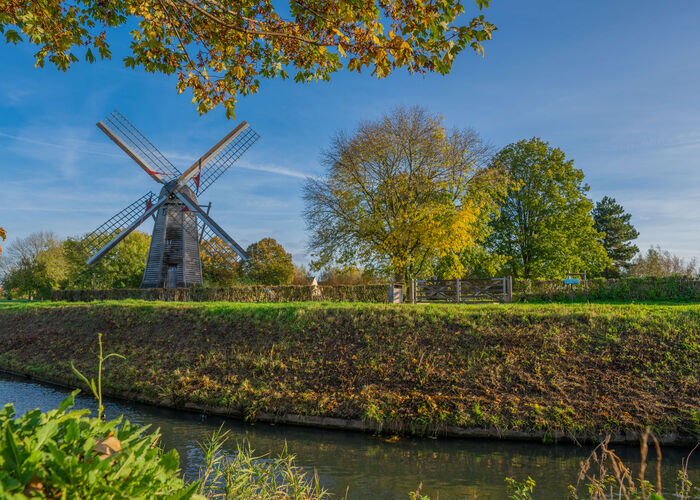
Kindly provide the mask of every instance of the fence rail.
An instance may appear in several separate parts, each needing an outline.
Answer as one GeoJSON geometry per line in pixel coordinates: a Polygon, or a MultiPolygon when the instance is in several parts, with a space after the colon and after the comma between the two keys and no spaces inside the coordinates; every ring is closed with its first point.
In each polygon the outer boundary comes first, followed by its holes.
{"type": "Polygon", "coordinates": [[[478,278],[443,280],[433,279],[411,281],[410,297],[411,303],[432,302],[471,303],[488,302],[512,302],[512,281],[510,276],[506,277],[478,279],[478,278]]]}

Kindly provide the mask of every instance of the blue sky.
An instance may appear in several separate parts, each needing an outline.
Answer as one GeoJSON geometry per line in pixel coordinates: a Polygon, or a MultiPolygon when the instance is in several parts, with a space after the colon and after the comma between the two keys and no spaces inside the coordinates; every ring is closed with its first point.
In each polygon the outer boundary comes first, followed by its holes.
{"type": "MultiPolygon", "coordinates": [[[[687,258],[700,255],[700,91],[700,36],[695,25],[700,17],[700,1],[680,0],[669,4],[647,1],[555,1],[494,0],[485,15],[500,28],[486,45],[486,58],[465,51],[456,61],[451,75],[410,76],[402,71],[380,81],[367,74],[337,73],[329,83],[296,84],[290,81],[263,81],[259,94],[239,100],[237,119],[246,119],[262,137],[240,162],[207,191],[201,202],[213,201],[212,215],[243,247],[268,235],[278,239],[299,263],[307,260],[301,186],[305,177],[323,174],[318,157],[337,130],[352,130],[360,120],[375,117],[397,105],[421,105],[444,116],[448,126],[471,127],[497,148],[526,137],[539,136],[565,151],[585,173],[594,201],[607,194],[617,199],[633,216],[642,250],[655,243],[687,258]]],[[[220,109],[199,117],[187,94],[176,95],[174,78],[124,68],[125,44],[112,37],[113,60],[92,64],[80,63],[64,74],[51,67],[34,69],[33,46],[0,45],[0,226],[7,228],[8,242],[39,230],[52,230],[62,237],[85,233],[157,185],[93,125],[117,107],[179,168],[185,168],[236,125],[220,109]]]]}

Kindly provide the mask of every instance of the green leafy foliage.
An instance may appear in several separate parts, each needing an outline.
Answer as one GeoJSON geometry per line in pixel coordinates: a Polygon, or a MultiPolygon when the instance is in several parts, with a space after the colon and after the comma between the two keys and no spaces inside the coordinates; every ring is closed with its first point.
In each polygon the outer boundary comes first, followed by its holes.
{"type": "Polygon", "coordinates": [[[480,278],[497,277],[503,276],[505,267],[509,259],[505,256],[490,252],[481,244],[472,248],[467,249],[459,254],[451,254],[442,258],[438,259],[432,274],[439,279],[451,279],[469,277],[476,277],[480,278]]]}
{"type": "Polygon", "coordinates": [[[7,295],[20,298],[50,298],[52,290],[83,288],[104,289],[138,287],[141,282],[150,243],[150,236],[137,230],[130,234],[114,249],[92,267],[86,264],[87,259],[79,240],[71,238],[64,241],[58,240],[53,233],[34,233],[25,238],[15,241],[8,249],[2,263],[2,283],[7,295]]]}
{"type": "Polygon", "coordinates": [[[511,500],[531,500],[534,487],[536,483],[529,475],[528,478],[521,482],[509,477],[505,477],[506,486],[506,490],[509,496],[507,497],[511,500]]]}
{"type": "MultiPolygon", "coordinates": [[[[495,27],[481,15],[469,18],[461,2],[454,0],[429,0],[421,2],[399,3],[307,0],[278,3],[267,0],[246,0],[242,2],[203,0],[133,2],[126,0],[99,2],[90,0],[48,2],[0,2],[0,33],[4,33],[7,43],[30,43],[40,47],[35,56],[37,65],[42,67],[47,60],[64,72],[83,55],[87,62],[112,57],[107,35],[124,36],[128,24],[131,54],[123,58],[127,67],[178,76],[177,93],[190,91],[200,114],[222,104],[231,117],[238,95],[257,93],[262,79],[294,77],[295,82],[329,80],[333,73],[345,68],[351,71],[369,70],[380,79],[398,68],[406,68],[410,73],[449,72],[457,55],[467,48],[483,54],[483,42],[490,39],[495,27]]],[[[488,8],[489,0],[476,0],[477,9],[488,8]]]]}
{"type": "Polygon", "coordinates": [[[88,288],[95,289],[134,288],[140,285],[145,267],[151,239],[150,235],[139,231],[133,231],[113,249],[108,253],[93,266],[87,266],[87,258],[79,240],[70,238],[63,243],[67,265],[67,279],[61,288],[88,288]]]}
{"type": "Polygon", "coordinates": [[[144,434],[146,428],[134,425],[121,417],[107,422],[88,416],[90,410],[73,410],[75,392],[61,403],[58,409],[44,413],[34,409],[17,418],[12,405],[6,405],[0,413],[0,497],[10,499],[20,499],[37,496],[43,498],[89,498],[94,499],[129,498],[192,499],[198,485],[195,483],[186,487],[179,470],[179,458],[175,449],[165,453],[156,445],[159,433],[144,434]]]}
{"type": "Polygon", "coordinates": [[[630,223],[631,215],[625,212],[623,207],[613,198],[605,196],[601,201],[597,202],[593,212],[594,228],[603,235],[602,243],[613,264],[604,270],[605,277],[616,277],[629,269],[631,260],[638,251],[638,247],[629,242],[638,237],[639,233],[630,223]]]}
{"type": "Polygon", "coordinates": [[[611,261],[600,241],[603,237],[595,229],[591,212],[593,205],[585,193],[590,189],[584,182],[584,175],[581,170],[574,168],[572,160],[567,160],[564,152],[537,138],[531,138],[507,146],[496,155],[495,163],[504,166],[515,186],[511,188],[498,216],[492,221],[493,232],[488,241],[488,248],[498,254],[507,256],[509,260],[505,268],[507,273],[517,277],[534,278],[564,278],[567,272],[579,272],[598,273],[610,265],[611,261]]]}
{"type": "Polygon", "coordinates": [[[292,261],[292,255],[286,251],[274,238],[264,238],[258,242],[251,244],[246,250],[250,258],[242,262],[241,266],[244,273],[250,282],[258,284],[269,285],[287,285],[291,284],[294,277],[295,271],[292,261]]]}

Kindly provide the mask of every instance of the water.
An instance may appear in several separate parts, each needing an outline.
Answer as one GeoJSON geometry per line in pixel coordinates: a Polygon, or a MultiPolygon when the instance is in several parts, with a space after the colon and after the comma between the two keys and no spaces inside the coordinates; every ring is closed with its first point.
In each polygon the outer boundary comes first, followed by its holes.
{"type": "MultiPolygon", "coordinates": [[[[408,493],[422,483],[422,492],[441,499],[505,499],[504,478],[509,476],[521,480],[530,475],[536,482],[535,499],[566,499],[567,484],[575,483],[580,460],[589,454],[592,446],[556,445],[480,440],[434,439],[401,439],[395,440],[363,434],[263,424],[249,425],[237,421],[111,400],[105,403],[107,419],[123,414],[132,422],[160,427],[165,449],[176,448],[180,455],[182,468],[188,478],[195,479],[202,458],[198,443],[203,441],[222,424],[231,432],[232,440],[226,445],[229,450],[235,449],[235,441],[248,440],[258,454],[279,453],[286,442],[290,452],[297,456],[297,463],[305,469],[318,472],[322,485],[340,498],[357,499],[408,499],[408,493]]],[[[56,408],[69,391],[0,373],[0,404],[14,403],[18,415],[38,407],[44,411],[56,408]]],[[[682,459],[690,450],[668,447],[663,450],[662,475],[666,491],[671,492],[682,459]]],[[[636,447],[615,446],[616,451],[627,463],[637,465],[639,452],[636,447]]],[[[697,485],[700,480],[700,448],[690,461],[691,480],[697,485]]],[[[78,397],[75,405],[96,411],[96,405],[90,397],[78,397]]],[[[648,468],[653,472],[656,464],[652,461],[648,468]]]]}

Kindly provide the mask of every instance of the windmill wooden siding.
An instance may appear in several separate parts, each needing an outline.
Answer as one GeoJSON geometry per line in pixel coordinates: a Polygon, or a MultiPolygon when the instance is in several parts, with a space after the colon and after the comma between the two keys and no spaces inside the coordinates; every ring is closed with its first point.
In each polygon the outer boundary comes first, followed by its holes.
{"type": "MultiPolygon", "coordinates": [[[[196,215],[187,209],[184,204],[176,198],[171,198],[158,212],[155,223],[145,270],[141,288],[149,288],[164,287],[168,288],[179,287],[202,286],[202,274],[196,215]]],[[[196,201],[195,195],[188,189],[190,197],[196,201]]]]}

